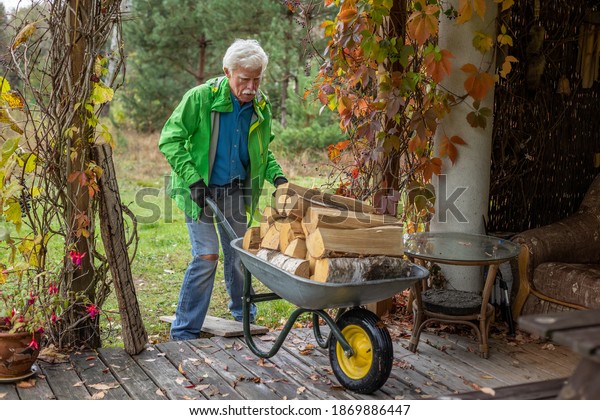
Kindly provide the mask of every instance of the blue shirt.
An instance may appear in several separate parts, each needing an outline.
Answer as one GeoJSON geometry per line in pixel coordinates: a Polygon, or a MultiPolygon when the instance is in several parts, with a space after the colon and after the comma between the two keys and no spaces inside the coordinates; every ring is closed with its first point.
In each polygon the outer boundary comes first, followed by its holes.
{"type": "Polygon", "coordinates": [[[217,149],[214,164],[211,175],[210,186],[220,186],[228,184],[235,179],[244,180],[247,174],[247,169],[249,164],[248,141],[248,137],[251,120],[253,113],[253,106],[252,102],[241,104],[235,96],[231,94],[233,106],[233,112],[224,112],[220,114],[219,132],[217,149]]]}

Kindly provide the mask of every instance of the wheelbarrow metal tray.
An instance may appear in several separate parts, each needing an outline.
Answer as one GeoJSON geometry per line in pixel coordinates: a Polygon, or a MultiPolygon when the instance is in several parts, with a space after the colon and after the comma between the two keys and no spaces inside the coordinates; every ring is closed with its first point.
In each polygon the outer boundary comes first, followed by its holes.
{"type": "Polygon", "coordinates": [[[231,242],[232,247],[239,253],[242,262],[248,271],[272,291],[284,299],[299,307],[312,310],[353,307],[383,300],[388,298],[399,292],[407,289],[416,281],[428,277],[429,273],[427,269],[412,263],[408,263],[410,268],[410,275],[405,277],[376,280],[358,283],[324,283],[297,276],[282,269],[258,257],[242,248],[242,239],[236,239],[231,242]]]}

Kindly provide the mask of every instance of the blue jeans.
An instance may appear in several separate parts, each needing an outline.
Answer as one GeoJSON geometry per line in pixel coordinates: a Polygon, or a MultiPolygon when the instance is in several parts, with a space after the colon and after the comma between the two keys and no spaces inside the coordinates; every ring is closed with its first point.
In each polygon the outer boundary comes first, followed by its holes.
{"type": "MultiPolygon", "coordinates": [[[[221,223],[217,223],[209,209],[202,212],[201,217],[196,221],[186,216],[186,221],[192,249],[192,259],[185,273],[174,320],[170,332],[172,340],[186,340],[198,338],[209,307],[218,261],[201,258],[208,255],[219,255],[219,239],[223,250],[224,258],[224,276],[227,291],[230,297],[228,308],[235,319],[241,321],[243,317],[242,306],[244,275],[240,259],[230,245],[230,239],[221,223]],[[216,222],[219,231],[218,237],[215,227],[216,222]]],[[[247,221],[244,203],[243,190],[237,186],[229,188],[219,187],[210,187],[212,196],[238,236],[242,237],[247,227],[247,221]]],[[[250,319],[252,323],[256,315],[256,307],[253,303],[250,309],[250,319]]]]}

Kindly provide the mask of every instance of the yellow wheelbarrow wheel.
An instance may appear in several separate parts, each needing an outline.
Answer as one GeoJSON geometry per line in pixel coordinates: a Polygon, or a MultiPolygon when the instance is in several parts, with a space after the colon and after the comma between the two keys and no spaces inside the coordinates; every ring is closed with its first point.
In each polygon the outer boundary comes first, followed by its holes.
{"type": "Polygon", "coordinates": [[[356,392],[368,394],[377,391],[387,380],[391,371],[393,360],[393,346],[388,330],[376,314],[361,308],[355,308],[343,314],[337,322],[340,331],[353,350],[353,354],[348,357],[342,347],[333,335],[329,349],[330,362],[334,373],[341,385],[348,389],[356,392]]]}

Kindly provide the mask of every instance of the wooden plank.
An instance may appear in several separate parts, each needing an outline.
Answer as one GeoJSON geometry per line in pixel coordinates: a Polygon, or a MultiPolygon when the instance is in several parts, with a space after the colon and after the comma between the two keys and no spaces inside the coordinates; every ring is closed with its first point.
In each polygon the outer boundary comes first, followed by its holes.
{"type": "Polygon", "coordinates": [[[54,364],[38,362],[53,392],[56,399],[61,400],[82,400],[91,398],[91,394],[84,385],[81,378],[77,374],[71,363],[58,363],[54,364]]]}
{"type": "Polygon", "coordinates": [[[24,400],[54,400],[55,398],[54,394],[47,381],[42,375],[35,375],[27,380],[22,381],[35,381],[35,386],[31,388],[25,388],[19,387],[18,382],[16,388],[19,395],[19,399],[24,400]]]}
{"type": "MultiPolygon", "coordinates": [[[[243,327],[243,323],[234,320],[230,320],[207,315],[204,322],[202,329],[203,332],[224,337],[236,337],[244,335],[243,327]]],[[[250,325],[250,333],[253,335],[266,334],[270,330],[266,327],[253,324],[250,325]]],[[[162,316],[158,319],[165,322],[172,323],[176,316],[162,316]]]]}
{"type": "Polygon", "coordinates": [[[239,400],[244,398],[238,392],[225,381],[194,351],[194,347],[184,342],[167,342],[156,345],[159,351],[163,352],[172,364],[177,367],[181,366],[182,371],[192,384],[199,385],[199,388],[206,398],[212,400],[239,400]]]}
{"type": "Polygon", "coordinates": [[[269,360],[280,366],[286,372],[297,377],[303,378],[303,385],[307,387],[318,399],[325,400],[333,399],[336,400],[355,400],[356,398],[350,393],[345,391],[339,387],[335,386],[330,377],[325,373],[315,371],[313,365],[309,363],[304,363],[289,353],[286,349],[285,341],[282,349],[269,360]]]}
{"type": "Polygon", "coordinates": [[[270,388],[263,383],[262,380],[236,361],[225,351],[220,348],[215,348],[212,342],[208,339],[190,340],[189,343],[195,347],[196,353],[208,364],[228,383],[246,399],[278,399],[278,395],[270,388]]]}
{"type": "Polygon", "coordinates": [[[573,369],[581,359],[580,355],[569,349],[567,347],[545,341],[540,342],[526,342],[518,344],[519,348],[547,361],[548,363],[555,364],[571,369],[573,369]]]}
{"type": "Polygon", "coordinates": [[[552,338],[552,341],[562,345],[567,345],[576,352],[582,356],[594,359],[600,363],[600,327],[588,327],[586,328],[579,328],[572,330],[563,330],[555,332],[552,338]]]}
{"type": "Polygon", "coordinates": [[[282,365],[277,365],[274,360],[260,358],[253,353],[246,344],[240,341],[234,341],[217,337],[212,337],[211,342],[228,353],[232,358],[242,365],[269,387],[278,395],[284,399],[297,399],[302,400],[311,399],[315,399],[315,395],[303,385],[303,379],[297,380],[293,375],[287,374],[281,369],[282,365]]]}
{"type": "Polygon", "coordinates": [[[535,370],[528,369],[527,365],[521,366],[520,362],[509,354],[500,352],[497,345],[492,345],[490,355],[488,359],[481,358],[478,354],[474,353],[474,349],[478,346],[474,341],[470,347],[466,348],[460,345],[450,337],[443,339],[433,334],[429,334],[426,339],[433,346],[439,348],[444,347],[444,352],[453,357],[464,361],[470,365],[476,366],[482,370],[484,376],[491,376],[500,380],[506,385],[532,381],[540,381],[548,378],[544,376],[540,377],[535,370]]]}
{"type": "Polygon", "coordinates": [[[395,357],[409,362],[413,367],[426,375],[437,383],[445,385],[447,388],[457,392],[471,391],[477,388],[488,387],[492,388],[508,384],[482,370],[465,362],[460,358],[455,358],[436,347],[430,345],[427,339],[428,335],[423,333],[417,350],[418,354],[413,353],[402,346],[394,347],[394,353],[395,357]]]}
{"type": "Polygon", "coordinates": [[[16,388],[15,384],[11,383],[0,383],[0,400],[19,400],[19,396],[16,390],[16,388]]]}
{"type": "Polygon", "coordinates": [[[189,387],[194,385],[162,354],[154,347],[148,346],[140,354],[132,356],[136,362],[154,382],[159,385],[162,392],[168,399],[177,400],[183,399],[192,400],[205,400],[206,398],[202,393],[195,389],[189,387]]]}
{"type": "Polygon", "coordinates": [[[532,382],[528,383],[496,388],[493,393],[488,393],[479,391],[457,394],[444,398],[445,399],[474,400],[502,399],[505,400],[529,400],[556,399],[567,380],[566,378],[558,378],[544,381],[532,382]]]}
{"type": "MultiPolygon", "coordinates": [[[[294,329],[289,334],[284,349],[293,356],[312,367],[314,371],[318,373],[322,372],[328,375],[335,388],[344,389],[339,383],[332,370],[328,355],[317,344],[311,329],[294,329]],[[313,350],[307,349],[307,345],[311,345],[313,350]]],[[[360,394],[345,390],[357,399],[364,400],[381,400],[390,399],[389,395],[380,390],[372,394],[360,394]]],[[[326,337],[325,333],[326,329],[323,327],[323,335],[326,337]]]]}
{"type": "MultiPolygon", "coordinates": [[[[500,359],[507,356],[514,367],[518,367],[522,366],[532,373],[530,380],[544,380],[567,376],[571,373],[571,369],[558,365],[549,366],[544,360],[521,349],[517,346],[496,346],[490,351],[490,357],[493,356],[492,351],[496,353],[496,357],[500,359]]],[[[453,334],[448,336],[448,339],[465,349],[470,347],[475,348],[477,344],[469,344],[474,342],[467,337],[459,335],[453,334]]]]}
{"type": "Polygon", "coordinates": [[[518,322],[519,328],[546,338],[551,338],[553,332],[564,330],[570,330],[576,328],[600,326],[600,310],[584,310],[582,311],[569,311],[551,314],[526,315],[519,318],[518,322]]]}
{"type": "Polygon", "coordinates": [[[122,386],[131,397],[136,400],[165,400],[167,399],[159,388],[152,380],[122,348],[99,348],[98,352],[102,361],[106,364],[122,386]]]}
{"type": "Polygon", "coordinates": [[[129,400],[130,398],[110,371],[94,351],[86,351],[72,354],[70,359],[77,373],[85,385],[92,398],[107,400],[129,400]]]}

